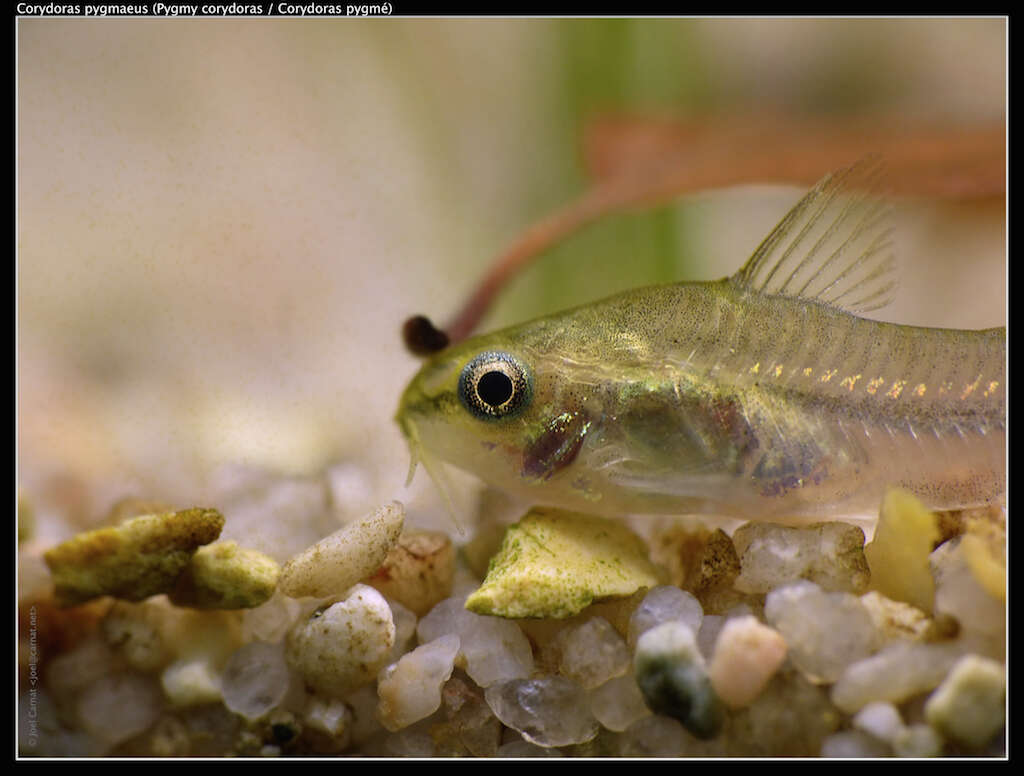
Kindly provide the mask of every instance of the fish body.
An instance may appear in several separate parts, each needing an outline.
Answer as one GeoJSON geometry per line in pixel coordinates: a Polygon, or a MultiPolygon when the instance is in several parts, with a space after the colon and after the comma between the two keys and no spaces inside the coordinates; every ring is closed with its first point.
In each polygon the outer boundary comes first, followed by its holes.
{"type": "Polygon", "coordinates": [[[792,210],[736,276],[712,283],[676,283],[629,291],[599,302],[466,340],[431,357],[405,391],[397,418],[414,454],[430,468],[438,459],[473,473],[495,487],[533,503],[599,514],[656,513],[722,514],[749,519],[812,520],[876,511],[886,487],[903,486],[933,508],[956,508],[997,502],[1005,488],[1005,328],[970,331],[905,326],[860,318],[841,302],[877,303],[890,290],[891,265],[879,210],[868,196],[853,193],[858,177],[846,171],[826,178],[792,210]]]}

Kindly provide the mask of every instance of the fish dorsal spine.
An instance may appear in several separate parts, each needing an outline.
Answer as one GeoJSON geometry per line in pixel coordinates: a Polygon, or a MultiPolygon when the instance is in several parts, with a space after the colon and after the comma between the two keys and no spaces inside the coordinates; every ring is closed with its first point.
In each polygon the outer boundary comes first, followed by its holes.
{"type": "Polygon", "coordinates": [[[863,313],[883,307],[889,302],[896,287],[896,264],[892,251],[891,207],[878,193],[882,169],[880,159],[874,155],[824,177],[790,210],[762,242],[747,262],[730,280],[741,289],[819,302],[854,313],[863,313]]]}

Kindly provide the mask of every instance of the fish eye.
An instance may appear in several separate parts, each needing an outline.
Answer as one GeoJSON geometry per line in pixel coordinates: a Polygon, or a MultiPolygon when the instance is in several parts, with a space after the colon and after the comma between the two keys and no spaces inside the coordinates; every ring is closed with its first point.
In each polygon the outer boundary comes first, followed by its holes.
{"type": "Polygon", "coordinates": [[[496,419],[510,417],[528,405],[532,394],[532,376],[524,364],[511,354],[500,352],[484,352],[472,359],[463,369],[460,375],[458,386],[459,397],[465,407],[474,415],[483,419],[496,419]]]}

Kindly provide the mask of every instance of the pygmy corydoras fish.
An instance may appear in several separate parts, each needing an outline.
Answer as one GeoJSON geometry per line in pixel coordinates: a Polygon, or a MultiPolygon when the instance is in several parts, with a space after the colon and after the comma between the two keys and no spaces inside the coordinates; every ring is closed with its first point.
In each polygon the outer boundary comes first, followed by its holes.
{"type": "Polygon", "coordinates": [[[887,487],[905,487],[935,510],[996,503],[1005,491],[1005,327],[974,331],[905,326],[865,319],[856,314],[884,305],[894,284],[885,202],[871,194],[878,165],[864,162],[826,177],[797,203],[734,276],[716,282],[671,284],[645,288],[454,344],[430,357],[406,389],[396,416],[414,457],[432,471],[437,461],[454,464],[497,488],[533,503],[599,514],[656,513],[720,514],[750,519],[816,520],[876,512],[887,487]]]}

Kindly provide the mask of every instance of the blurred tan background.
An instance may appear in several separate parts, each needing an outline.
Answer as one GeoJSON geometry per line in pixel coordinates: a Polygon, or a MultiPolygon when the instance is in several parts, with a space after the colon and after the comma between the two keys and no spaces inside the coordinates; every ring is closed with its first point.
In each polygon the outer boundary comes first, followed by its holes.
{"type": "MultiPolygon", "coordinates": [[[[575,196],[584,184],[579,135],[597,112],[647,110],[692,115],[762,104],[787,113],[837,117],[882,112],[941,122],[1002,120],[1006,109],[1006,22],[1000,19],[888,20],[135,20],[31,19],[17,24],[18,191],[17,274],[18,484],[36,506],[42,535],[67,533],[63,521],[94,523],[115,500],[131,494],[189,506],[202,499],[220,466],[239,463],[307,476],[340,464],[351,480],[345,517],[394,497],[430,513],[438,500],[422,471],[406,491],[407,451],[392,418],[401,390],[418,366],[398,338],[402,320],[420,311],[443,323],[457,308],[492,259],[529,224],[575,196]]],[[[631,216],[583,233],[513,283],[484,328],[654,280],[711,278],[734,272],[799,194],[793,187],[746,187],[688,197],[653,217],[631,216]],[[644,263],[643,256],[656,249],[674,258],[644,263]]],[[[1005,224],[1003,204],[910,203],[899,236],[903,265],[900,300],[887,317],[902,322],[965,328],[1005,324],[1005,224]]]]}

